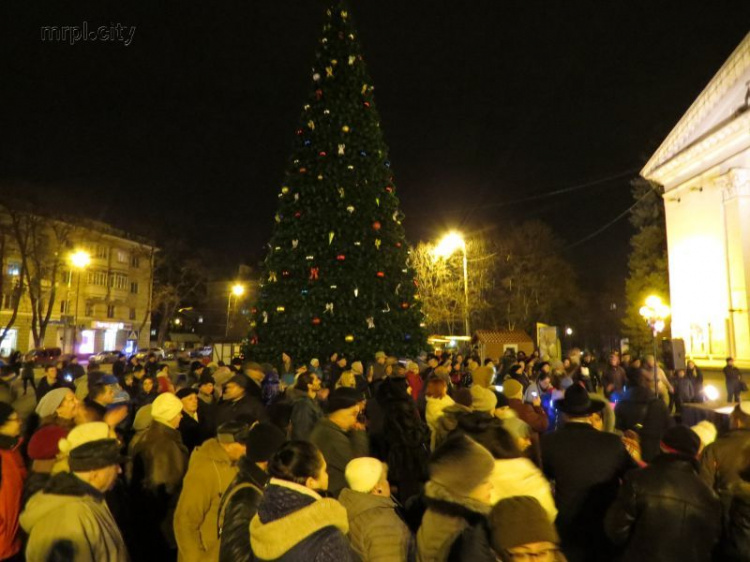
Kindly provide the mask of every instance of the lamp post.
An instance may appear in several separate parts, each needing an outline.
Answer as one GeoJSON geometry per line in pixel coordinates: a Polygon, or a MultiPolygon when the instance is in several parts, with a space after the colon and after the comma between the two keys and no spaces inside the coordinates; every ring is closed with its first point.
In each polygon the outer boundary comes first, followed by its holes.
{"type": "Polygon", "coordinates": [[[646,322],[652,331],[653,338],[653,342],[654,368],[653,366],[655,396],[659,397],[658,386],[657,339],[659,333],[663,331],[665,327],[665,320],[671,315],[670,307],[662,302],[658,296],[653,295],[646,298],[645,305],[640,308],[639,312],[646,322]]]}
{"type": "Polygon", "coordinates": [[[467,258],[467,254],[465,241],[462,235],[456,231],[452,231],[443,237],[434,249],[434,253],[437,258],[449,258],[456,250],[460,249],[463,253],[463,268],[464,286],[465,308],[465,317],[464,319],[466,336],[471,337],[470,326],[469,294],[468,287],[467,258]]]}
{"type": "Polygon", "coordinates": [[[245,293],[245,287],[241,284],[237,283],[232,286],[228,296],[227,313],[226,326],[225,333],[225,337],[228,337],[230,321],[231,301],[233,295],[238,298],[245,293]]]}
{"type": "Polygon", "coordinates": [[[74,318],[72,345],[72,351],[74,355],[76,354],[77,342],[78,318],[81,274],[90,264],[91,260],[89,253],[83,250],[79,250],[70,255],[70,263],[73,268],[77,269],[77,277],[76,300],[74,318]]]}

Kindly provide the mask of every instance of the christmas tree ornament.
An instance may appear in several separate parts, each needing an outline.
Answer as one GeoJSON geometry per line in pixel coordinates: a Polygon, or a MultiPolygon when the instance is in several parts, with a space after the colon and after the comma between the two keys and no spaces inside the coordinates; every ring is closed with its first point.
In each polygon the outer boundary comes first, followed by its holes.
{"type": "Polygon", "coordinates": [[[401,242],[396,242],[395,244],[396,248],[401,248],[402,245],[401,242]]]}
{"type": "Polygon", "coordinates": [[[280,251],[281,249],[281,247],[280,246],[276,246],[274,249],[274,251],[280,251]]]}
{"type": "Polygon", "coordinates": [[[347,168],[349,170],[354,170],[354,166],[352,165],[348,165],[347,168]]]}
{"type": "Polygon", "coordinates": [[[331,290],[335,290],[337,289],[337,285],[331,285],[330,288],[331,290]]]}
{"type": "Polygon", "coordinates": [[[397,296],[398,295],[401,287],[401,283],[398,283],[396,287],[394,292],[397,296]]]}
{"type": "Polygon", "coordinates": [[[307,171],[307,169],[303,167],[299,169],[299,173],[301,174],[305,174],[307,171]]]}
{"type": "Polygon", "coordinates": [[[366,320],[368,327],[368,329],[374,329],[375,327],[374,317],[368,317],[366,320]]]}
{"type": "Polygon", "coordinates": [[[367,92],[368,86],[365,82],[362,87],[361,90],[361,94],[363,95],[367,92]]]}
{"type": "Polygon", "coordinates": [[[361,246],[361,242],[359,241],[355,241],[354,244],[356,246],[361,246]]]}
{"type": "Polygon", "coordinates": [[[351,41],[353,41],[355,39],[355,35],[351,33],[348,36],[351,41]]]}
{"type": "Polygon", "coordinates": [[[344,254],[340,254],[335,258],[339,261],[345,261],[346,257],[344,254]]]}
{"type": "Polygon", "coordinates": [[[379,250],[381,246],[382,242],[381,239],[377,238],[376,240],[375,238],[375,245],[377,250],[379,250]]]}
{"type": "Polygon", "coordinates": [[[393,192],[393,187],[389,185],[390,186],[386,186],[385,189],[386,192],[391,193],[393,192]]]}
{"type": "Polygon", "coordinates": [[[299,242],[299,240],[295,239],[293,240],[292,241],[292,247],[293,249],[297,249],[299,242]]]}
{"type": "Polygon", "coordinates": [[[386,308],[381,311],[384,313],[389,313],[391,310],[389,304],[390,303],[386,303],[386,308]]]}
{"type": "Polygon", "coordinates": [[[350,127],[347,125],[343,125],[341,129],[343,133],[349,133],[350,131],[350,127]]]}
{"type": "Polygon", "coordinates": [[[303,296],[307,296],[309,292],[308,289],[302,289],[301,291],[301,295],[303,296]]]}
{"type": "Polygon", "coordinates": [[[294,195],[294,200],[295,202],[299,200],[299,195],[300,194],[296,193],[294,195]]]}
{"type": "Polygon", "coordinates": [[[380,205],[380,198],[375,198],[376,205],[379,207],[380,205]]]}
{"type": "Polygon", "coordinates": [[[326,109],[323,111],[324,115],[328,115],[330,114],[330,110],[326,109]]]}
{"type": "Polygon", "coordinates": [[[307,147],[311,146],[311,142],[308,138],[308,140],[305,140],[303,144],[307,147]]]}
{"type": "Polygon", "coordinates": [[[305,111],[308,111],[310,109],[310,105],[309,104],[305,104],[303,107],[304,112],[305,111]]]}
{"type": "Polygon", "coordinates": [[[289,277],[290,273],[289,270],[282,270],[282,277],[289,277]]]}
{"type": "Polygon", "coordinates": [[[287,194],[289,191],[289,187],[287,186],[283,186],[281,189],[281,193],[283,194],[287,194]]]}
{"type": "Polygon", "coordinates": [[[332,65],[335,66],[339,63],[338,62],[337,59],[332,59],[331,62],[332,65]]]}
{"type": "Polygon", "coordinates": [[[312,320],[312,324],[316,326],[321,324],[321,319],[318,317],[314,317],[312,320]]]}
{"type": "Polygon", "coordinates": [[[262,316],[263,320],[263,324],[267,324],[268,322],[268,313],[265,311],[263,311],[262,316]]]}
{"type": "Polygon", "coordinates": [[[297,129],[296,132],[296,134],[300,136],[304,134],[304,131],[301,129],[297,129]]]}
{"type": "Polygon", "coordinates": [[[308,261],[310,261],[314,260],[314,256],[313,255],[309,255],[304,258],[308,261]]]}
{"type": "Polygon", "coordinates": [[[363,150],[361,151],[360,152],[360,156],[365,157],[367,156],[367,152],[363,150]]]}
{"type": "Polygon", "coordinates": [[[258,311],[256,307],[254,307],[251,309],[251,313],[254,315],[256,315],[258,311]]]}
{"type": "Polygon", "coordinates": [[[319,102],[321,100],[323,95],[323,91],[321,89],[317,89],[315,92],[316,98],[319,102]]]}
{"type": "Polygon", "coordinates": [[[347,343],[351,343],[355,340],[354,335],[350,334],[348,335],[346,335],[345,338],[344,338],[347,343]]]}
{"type": "Polygon", "coordinates": [[[285,307],[283,306],[278,306],[276,309],[276,311],[281,313],[285,312],[285,307]]]}
{"type": "Polygon", "coordinates": [[[381,224],[379,221],[375,221],[372,225],[373,230],[378,231],[381,229],[381,224]]]}
{"type": "Polygon", "coordinates": [[[355,211],[355,207],[351,205],[350,205],[345,209],[351,214],[355,211]]]}
{"type": "Polygon", "coordinates": [[[342,156],[345,155],[345,144],[338,144],[338,155],[342,156]]]}
{"type": "Polygon", "coordinates": [[[410,306],[408,302],[402,302],[401,304],[401,308],[405,310],[409,308],[409,306],[410,306]]]}
{"type": "Polygon", "coordinates": [[[317,82],[318,81],[320,80],[320,74],[316,72],[316,73],[313,74],[313,80],[317,82]]]}
{"type": "Polygon", "coordinates": [[[369,101],[364,101],[366,102],[363,102],[364,107],[369,109],[371,105],[369,101]]]}
{"type": "Polygon", "coordinates": [[[251,328],[255,328],[257,326],[257,322],[255,321],[251,321],[250,326],[251,328]]]}
{"type": "Polygon", "coordinates": [[[334,303],[329,303],[326,303],[324,313],[328,313],[333,314],[334,312],[334,303]]]}
{"type": "Polygon", "coordinates": [[[329,244],[330,246],[335,236],[335,232],[334,231],[330,231],[329,234],[329,244]]]}
{"type": "Polygon", "coordinates": [[[281,222],[281,216],[278,214],[276,214],[275,217],[274,216],[276,222],[279,223],[281,222]]]}
{"type": "Polygon", "coordinates": [[[334,76],[333,68],[329,66],[325,68],[326,76],[328,78],[330,78],[334,76]]]}
{"type": "Polygon", "coordinates": [[[327,155],[328,154],[324,151],[320,151],[319,154],[320,157],[326,157],[327,155]]]}
{"type": "Polygon", "coordinates": [[[339,187],[338,190],[340,197],[343,198],[345,197],[345,190],[343,187],[339,187]]]}
{"type": "Polygon", "coordinates": [[[387,168],[390,168],[391,164],[389,160],[387,160],[384,162],[384,166],[387,168]]]}
{"type": "Polygon", "coordinates": [[[315,124],[313,120],[309,120],[307,124],[307,125],[310,130],[315,130],[315,124]]]}
{"type": "Polygon", "coordinates": [[[348,12],[346,10],[342,10],[341,13],[341,15],[342,19],[346,20],[348,16],[348,12]]]}
{"type": "Polygon", "coordinates": [[[381,278],[381,279],[385,277],[385,273],[383,271],[380,271],[376,272],[376,277],[381,278]]]}
{"type": "Polygon", "coordinates": [[[358,298],[359,291],[358,287],[357,289],[356,287],[353,292],[354,292],[355,299],[357,296],[358,298]]]}
{"type": "Polygon", "coordinates": [[[351,66],[355,63],[356,59],[356,57],[352,55],[351,54],[348,58],[348,64],[351,66]]]}
{"type": "Polygon", "coordinates": [[[274,271],[270,271],[268,277],[268,281],[271,282],[276,282],[277,280],[277,273],[274,271]]]}
{"type": "Polygon", "coordinates": [[[324,179],[324,176],[322,175],[318,175],[317,178],[320,182],[321,181],[324,179]]]}
{"type": "Polygon", "coordinates": [[[310,274],[309,279],[312,280],[318,280],[319,278],[319,268],[317,267],[313,267],[311,268],[310,269],[310,274]]]}

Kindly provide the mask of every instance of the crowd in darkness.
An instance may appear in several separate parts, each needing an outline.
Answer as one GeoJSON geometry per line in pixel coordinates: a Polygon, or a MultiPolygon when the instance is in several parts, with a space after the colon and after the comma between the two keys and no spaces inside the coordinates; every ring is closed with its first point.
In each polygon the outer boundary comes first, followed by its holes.
{"type": "Polygon", "coordinates": [[[691,427],[681,423],[684,403],[700,400],[704,376],[693,363],[668,377],[653,357],[635,358],[614,352],[601,361],[574,348],[562,362],[513,352],[481,362],[476,355],[440,352],[401,359],[379,352],[369,359],[334,354],[324,360],[281,356],[277,365],[234,359],[229,363],[194,362],[186,372],[177,373],[151,355],[144,359],[119,357],[109,374],[91,361],[85,368],[75,360],[46,367],[43,378],[36,380],[32,365],[13,361],[0,371],[0,560],[39,562],[212,561],[230,562],[453,561],[660,561],[701,562],[750,560],[750,403],[739,402],[741,374],[727,362],[727,391],[737,391],[728,429],[720,434],[708,420],[691,427]],[[20,392],[36,397],[35,412],[22,420],[16,405],[20,392]]]}

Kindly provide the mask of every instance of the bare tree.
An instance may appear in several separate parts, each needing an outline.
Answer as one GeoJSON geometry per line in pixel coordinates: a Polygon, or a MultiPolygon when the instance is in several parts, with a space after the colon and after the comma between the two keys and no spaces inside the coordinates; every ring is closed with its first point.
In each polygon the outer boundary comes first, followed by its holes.
{"type": "Polygon", "coordinates": [[[24,290],[24,285],[22,271],[18,271],[16,275],[10,275],[8,271],[8,259],[13,238],[12,229],[8,215],[2,212],[0,207],[0,309],[2,309],[4,300],[7,294],[9,296],[8,300],[11,308],[11,314],[5,325],[0,331],[0,344],[4,341],[10,331],[16,322],[24,290]]]}

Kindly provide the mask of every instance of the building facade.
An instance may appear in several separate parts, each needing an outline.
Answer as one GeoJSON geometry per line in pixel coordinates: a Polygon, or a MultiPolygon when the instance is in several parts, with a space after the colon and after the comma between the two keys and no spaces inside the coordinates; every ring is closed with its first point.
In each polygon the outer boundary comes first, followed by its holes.
{"type": "Polygon", "coordinates": [[[750,299],[750,34],[748,34],[688,110],[643,169],[640,175],[663,186],[668,244],[673,337],[684,339],[687,355],[706,365],[722,363],[725,357],[732,356],[745,367],[750,366],[750,315],[747,310],[750,299]]]}
{"type": "Polygon", "coordinates": [[[0,346],[0,355],[7,355],[10,350],[28,351],[38,347],[59,348],[65,353],[72,352],[75,340],[78,354],[85,355],[109,349],[130,352],[149,346],[150,322],[155,247],[146,241],[133,238],[102,223],[70,223],[58,220],[24,215],[20,235],[27,233],[36,241],[21,252],[17,231],[6,228],[11,222],[0,208],[0,235],[5,240],[1,257],[3,280],[0,307],[0,336],[16,310],[16,316],[0,346]],[[85,255],[89,262],[83,267],[74,267],[72,254],[85,255]],[[41,334],[47,313],[46,329],[41,334]],[[23,289],[18,300],[20,283],[23,289]]]}

